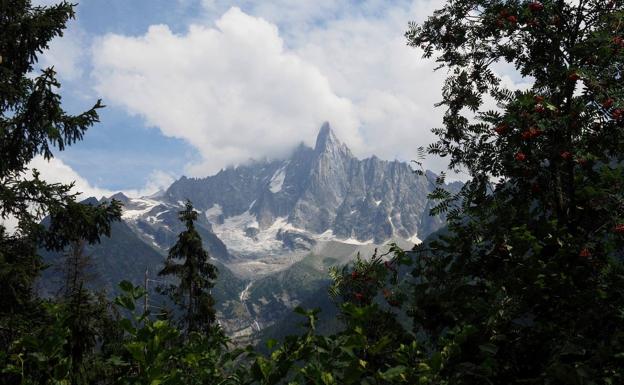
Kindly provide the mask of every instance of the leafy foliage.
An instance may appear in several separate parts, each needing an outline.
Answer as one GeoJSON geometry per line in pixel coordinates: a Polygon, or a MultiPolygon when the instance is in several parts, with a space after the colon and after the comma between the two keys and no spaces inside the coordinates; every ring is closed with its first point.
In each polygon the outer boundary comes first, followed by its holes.
{"type": "Polygon", "coordinates": [[[431,197],[442,200],[435,210],[449,212],[451,234],[419,248],[415,276],[419,278],[412,295],[411,313],[417,330],[427,336],[430,345],[445,356],[439,375],[450,383],[616,383],[622,381],[622,303],[624,287],[621,253],[624,240],[618,226],[622,220],[623,134],[621,73],[623,4],[619,1],[497,1],[461,0],[449,2],[421,25],[412,24],[406,35],[410,45],[422,48],[425,57],[434,57],[449,71],[440,105],[445,107],[444,128],[436,130],[440,140],[429,147],[429,153],[450,157],[451,167],[467,169],[472,178],[456,196],[436,189],[431,197]],[[501,61],[511,63],[521,74],[534,80],[529,90],[505,90],[492,65],[501,61]],[[483,109],[487,98],[496,102],[496,109],[483,109]]]}

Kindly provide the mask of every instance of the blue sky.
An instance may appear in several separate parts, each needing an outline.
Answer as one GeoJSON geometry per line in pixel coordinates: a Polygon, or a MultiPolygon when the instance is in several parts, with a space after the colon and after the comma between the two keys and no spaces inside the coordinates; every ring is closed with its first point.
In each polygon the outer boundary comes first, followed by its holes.
{"type": "MultiPolygon", "coordinates": [[[[83,110],[100,97],[108,107],[101,111],[101,123],[89,131],[84,140],[58,156],[51,165],[39,160],[35,164],[49,179],[61,181],[76,180],[79,188],[95,195],[122,190],[138,195],[154,192],[182,175],[207,176],[230,164],[240,164],[253,158],[282,157],[301,141],[311,144],[321,123],[329,120],[338,136],[361,158],[374,154],[387,159],[412,160],[418,146],[427,144],[434,139],[428,130],[440,124],[442,111],[432,109],[439,96],[444,73],[433,73],[434,62],[423,60],[419,51],[406,46],[403,34],[410,20],[421,21],[441,4],[443,0],[381,1],[307,1],[134,0],[82,0],[63,38],[55,40],[41,59],[40,66],[54,65],[61,81],[65,109],[74,112],[83,110]]],[[[444,161],[429,159],[426,165],[435,171],[444,170],[444,161]]],[[[51,4],[51,0],[38,0],[38,4],[51,4]]]]}

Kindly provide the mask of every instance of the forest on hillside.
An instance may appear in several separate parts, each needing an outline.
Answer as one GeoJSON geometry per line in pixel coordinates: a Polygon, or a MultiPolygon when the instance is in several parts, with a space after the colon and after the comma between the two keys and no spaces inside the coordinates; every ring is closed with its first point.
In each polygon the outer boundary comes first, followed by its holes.
{"type": "Polygon", "coordinates": [[[146,290],[127,281],[119,282],[120,295],[113,300],[88,288],[90,262],[85,247],[111,235],[111,225],[120,219],[122,203],[115,200],[92,204],[80,203],[72,185],[46,182],[29,164],[39,154],[47,159],[79,142],[99,120],[100,100],[80,114],[69,114],[63,108],[53,67],[34,74],[35,63],[52,39],[63,34],[69,20],[75,16],[75,5],[65,2],[47,6],[33,6],[30,0],[1,0],[0,9],[0,217],[18,222],[14,231],[0,225],[0,384],[9,384],[502,384],[624,384],[624,83],[622,79],[624,52],[624,0],[448,0],[423,22],[406,25],[406,45],[423,51],[423,60],[434,60],[447,75],[438,108],[444,109],[443,127],[431,128],[438,139],[425,148],[414,149],[416,173],[428,178],[418,167],[425,156],[448,158],[450,170],[465,170],[471,177],[457,192],[446,191],[444,174],[430,182],[436,186],[428,198],[435,202],[431,215],[446,214],[447,226],[409,251],[394,245],[388,253],[368,255],[330,270],[332,284],[327,295],[335,304],[335,333],[323,333],[318,309],[296,308],[301,332],[257,346],[235,347],[218,325],[211,289],[221,277],[205,249],[196,227],[197,213],[189,200],[178,215],[183,226],[158,275],[171,279],[158,290],[178,309],[174,312],[145,312],[146,290]],[[41,298],[35,284],[45,267],[41,255],[45,251],[64,252],[62,291],[54,298],[41,298]],[[507,89],[495,69],[502,63],[513,66],[530,85],[524,89],[507,89]]]}

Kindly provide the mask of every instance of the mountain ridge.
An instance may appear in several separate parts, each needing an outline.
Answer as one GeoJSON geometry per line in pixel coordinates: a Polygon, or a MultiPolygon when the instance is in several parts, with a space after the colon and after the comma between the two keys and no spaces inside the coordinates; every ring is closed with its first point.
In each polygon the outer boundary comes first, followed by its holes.
{"type": "Polygon", "coordinates": [[[248,213],[257,220],[251,227],[261,231],[271,227],[278,219],[294,228],[317,235],[330,231],[335,238],[382,244],[393,237],[416,240],[438,229],[443,224],[443,217],[429,217],[427,195],[432,189],[426,177],[416,175],[405,162],[382,160],[375,156],[359,160],[335,135],[329,124],[325,123],[320,129],[314,149],[300,144],[287,159],[279,160],[266,160],[224,169],[214,175],[201,178],[191,178],[183,177],[174,182],[163,194],[167,201],[174,202],[190,199],[198,210],[203,212],[220,213],[214,220],[220,221],[248,213]]]}
{"type": "MultiPolygon", "coordinates": [[[[150,279],[159,280],[155,275],[184,226],[178,219],[178,214],[188,198],[199,213],[196,226],[214,264],[219,266],[220,274],[214,291],[217,301],[218,318],[225,330],[239,341],[252,341],[266,328],[275,324],[298,304],[311,302],[328,284],[327,268],[331,264],[346,264],[360,252],[364,257],[371,255],[375,249],[386,250],[393,241],[407,250],[444,224],[444,217],[429,217],[431,203],[426,196],[431,192],[436,175],[428,170],[425,176],[418,175],[404,162],[383,160],[375,156],[359,160],[336,136],[328,122],[320,128],[314,148],[301,144],[286,159],[262,160],[223,169],[214,175],[201,178],[180,177],[165,190],[145,197],[131,198],[120,192],[102,200],[116,199],[123,203],[122,222],[114,225],[114,237],[88,250],[99,265],[100,286],[113,293],[118,282],[123,278],[140,285],[143,281],[146,268],[150,273],[150,279]],[[114,266],[124,266],[121,272],[114,266]]],[[[52,265],[62,260],[59,254],[46,256],[46,262],[52,265]]],[[[460,184],[448,184],[447,189],[458,190],[460,184]]],[[[84,202],[94,204],[99,201],[90,197],[84,202]]],[[[47,284],[47,291],[51,294],[55,285],[47,284]]]]}

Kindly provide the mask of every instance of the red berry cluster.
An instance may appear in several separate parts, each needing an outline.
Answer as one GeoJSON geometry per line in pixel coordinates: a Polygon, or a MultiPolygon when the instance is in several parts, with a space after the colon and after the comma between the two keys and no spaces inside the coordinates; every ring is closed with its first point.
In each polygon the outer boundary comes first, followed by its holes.
{"type": "Polygon", "coordinates": [[[522,139],[527,140],[535,138],[540,136],[543,132],[537,128],[536,127],[532,127],[527,130],[521,133],[521,135],[522,139]]]}
{"type": "Polygon", "coordinates": [[[568,75],[568,80],[574,82],[580,79],[581,78],[579,74],[575,72],[573,72],[568,75]]]}
{"type": "Polygon", "coordinates": [[[528,8],[529,8],[531,12],[538,12],[543,10],[544,9],[544,5],[541,3],[537,1],[532,1],[534,2],[529,3],[528,8]]]}
{"type": "Polygon", "coordinates": [[[507,132],[508,127],[507,124],[503,123],[499,125],[493,130],[499,135],[502,135],[507,132]]]}
{"type": "Polygon", "coordinates": [[[400,306],[400,302],[395,298],[394,297],[394,293],[386,288],[384,288],[382,292],[384,297],[388,303],[389,304],[392,306],[396,307],[400,306]]]}
{"type": "Polygon", "coordinates": [[[584,258],[588,258],[592,255],[589,249],[588,248],[584,248],[579,252],[579,256],[584,258]]]}
{"type": "Polygon", "coordinates": [[[614,102],[615,101],[611,98],[609,98],[602,102],[602,104],[603,108],[608,109],[609,109],[613,106],[614,102]]]}
{"type": "Polygon", "coordinates": [[[513,15],[510,14],[508,10],[504,9],[499,12],[499,16],[496,20],[496,25],[500,28],[502,28],[507,22],[510,26],[514,26],[516,25],[518,21],[517,16],[513,15]]]}
{"type": "Polygon", "coordinates": [[[619,234],[624,234],[624,224],[618,224],[614,227],[613,231],[619,234]]]}
{"type": "Polygon", "coordinates": [[[526,154],[525,154],[522,152],[517,152],[514,157],[517,161],[521,162],[526,160],[526,154]]]}

